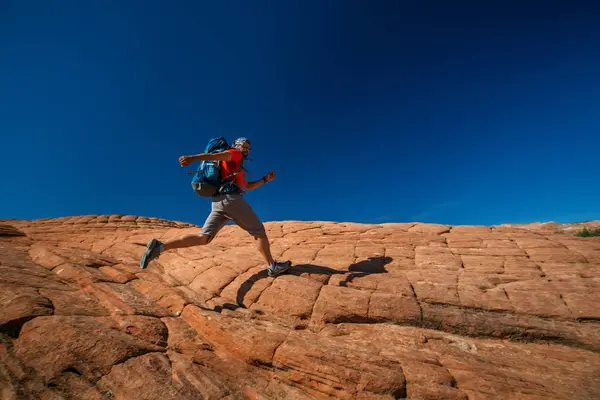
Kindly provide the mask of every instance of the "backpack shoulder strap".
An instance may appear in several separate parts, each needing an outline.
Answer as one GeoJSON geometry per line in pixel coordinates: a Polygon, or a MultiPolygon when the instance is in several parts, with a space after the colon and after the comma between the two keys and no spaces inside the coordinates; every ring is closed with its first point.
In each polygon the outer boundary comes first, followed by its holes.
{"type": "Polygon", "coordinates": [[[243,170],[245,170],[243,166],[243,158],[240,163],[240,167],[237,170],[237,171],[222,179],[225,180],[230,180],[228,179],[233,178],[236,176],[243,170]]]}

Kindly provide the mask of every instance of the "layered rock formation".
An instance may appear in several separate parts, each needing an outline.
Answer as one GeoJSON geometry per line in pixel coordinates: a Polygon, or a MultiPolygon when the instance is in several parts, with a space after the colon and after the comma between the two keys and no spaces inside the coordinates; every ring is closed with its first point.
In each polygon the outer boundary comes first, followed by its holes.
{"type": "Polygon", "coordinates": [[[167,252],[143,271],[137,266],[149,238],[168,239],[199,230],[197,226],[149,218],[113,215],[25,221],[0,220],[0,391],[3,399],[302,399],[316,398],[365,399],[599,399],[600,389],[600,238],[580,238],[565,234],[562,226],[449,226],[425,224],[392,224],[374,225],[292,222],[266,224],[276,258],[292,260],[295,265],[289,274],[269,279],[252,238],[235,226],[228,226],[209,246],[167,252]]]}

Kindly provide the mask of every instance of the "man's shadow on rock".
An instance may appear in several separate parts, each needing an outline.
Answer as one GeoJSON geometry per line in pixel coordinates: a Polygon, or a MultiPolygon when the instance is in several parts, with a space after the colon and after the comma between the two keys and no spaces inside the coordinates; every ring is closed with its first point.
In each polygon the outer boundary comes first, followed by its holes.
{"type": "MultiPolygon", "coordinates": [[[[364,277],[373,274],[388,273],[384,266],[394,260],[390,257],[377,256],[379,257],[371,257],[366,260],[349,265],[348,270],[338,270],[323,266],[311,264],[301,264],[293,266],[284,274],[299,276],[303,274],[320,275],[346,275],[345,279],[339,282],[339,285],[346,287],[356,278],[364,277]]],[[[222,308],[234,309],[241,307],[246,307],[243,303],[244,298],[256,282],[269,276],[266,270],[263,270],[251,276],[242,284],[238,290],[236,298],[236,304],[225,303],[222,308]]]]}

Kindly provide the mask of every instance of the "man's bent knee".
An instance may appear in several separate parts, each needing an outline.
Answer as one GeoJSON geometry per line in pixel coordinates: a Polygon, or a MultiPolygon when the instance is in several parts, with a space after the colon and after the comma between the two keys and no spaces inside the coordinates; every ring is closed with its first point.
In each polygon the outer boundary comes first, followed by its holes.
{"type": "Polygon", "coordinates": [[[200,234],[201,241],[203,245],[207,245],[208,244],[213,240],[214,236],[209,234],[203,233],[200,234]]]}
{"type": "Polygon", "coordinates": [[[267,239],[267,236],[266,231],[262,230],[264,231],[253,233],[251,233],[255,240],[262,239],[267,239]]]}

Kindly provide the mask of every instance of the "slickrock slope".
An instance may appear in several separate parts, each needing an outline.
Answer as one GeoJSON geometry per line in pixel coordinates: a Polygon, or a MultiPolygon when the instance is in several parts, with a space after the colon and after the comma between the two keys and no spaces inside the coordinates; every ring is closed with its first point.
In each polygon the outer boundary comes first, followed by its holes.
{"type": "Polygon", "coordinates": [[[2,399],[303,399],[315,398],[364,399],[600,399],[600,238],[583,238],[557,233],[562,226],[455,226],[423,224],[392,224],[374,225],[291,222],[267,224],[275,257],[295,262],[289,274],[269,279],[252,238],[235,226],[228,226],[211,245],[165,253],[142,272],[137,265],[149,238],[156,237],[164,240],[200,229],[192,225],[149,218],[113,215],[25,221],[0,220],[0,391],[2,399]]]}

